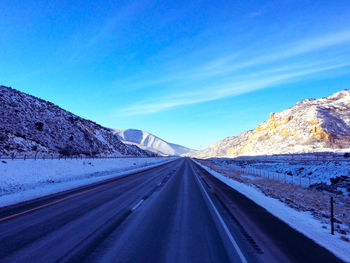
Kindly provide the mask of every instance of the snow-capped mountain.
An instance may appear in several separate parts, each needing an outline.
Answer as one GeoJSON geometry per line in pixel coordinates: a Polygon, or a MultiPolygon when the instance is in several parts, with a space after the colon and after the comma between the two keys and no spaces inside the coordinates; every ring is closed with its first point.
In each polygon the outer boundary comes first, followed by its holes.
{"type": "Polygon", "coordinates": [[[177,155],[177,156],[193,152],[193,150],[180,145],[169,143],[145,131],[134,129],[128,129],[124,130],[115,130],[114,133],[119,138],[125,143],[136,145],[141,148],[161,155],[177,155]]]}
{"type": "Polygon", "coordinates": [[[8,87],[0,86],[0,156],[22,155],[33,156],[39,153],[69,155],[75,155],[79,154],[101,156],[120,156],[124,155],[141,156],[149,156],[149,153],[133,145],[127,145],[123,143],[113,134],[112,130],[101,126],[91,121],[84,119],[69,112],[51,103],[8,87]]]}
{"type": "Polygon", "coordinates": [[[350,90],[343,90],[332,95],[326,98],[302,100],[292,107],[278,113],[271,113],[269,120],[262,123],[254,130],[247,131],[235,136],[226,138],[207,148],[190,155],[198,158],[219,157],[232,157],[244,155],[260,155],[317,152],[335,152],[350,151],[350,90]]]}

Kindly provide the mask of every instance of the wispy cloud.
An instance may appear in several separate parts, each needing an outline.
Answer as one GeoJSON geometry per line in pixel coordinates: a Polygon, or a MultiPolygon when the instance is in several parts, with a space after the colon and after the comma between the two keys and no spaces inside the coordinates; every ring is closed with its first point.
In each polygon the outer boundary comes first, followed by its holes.
{"type": "Polygon", "coordinates": [[[130,106],[124,109],[120,112],[124,115],[138,115],[154,113],[179,106],[211,101],[245,93],[289,82],[301,77],[313,74],[350,66],[350,62],[346,63],[342,63],[312,68],[290,72],[286,72],[267,76],[263,76],[252,79],[247,78],[247,80],[232,82],[219,86],[210,86],[201,91],[184,93],[177,95],[162,97],[157,99],[158,102],[151,101],[130,106]]]}
{"type": "Polygon", "coordinates": [[[324,52],[323,56],[318,55],[316,59],[311,56],[315,53],[320,54],[330,48],[334,49],[337,45],[342,45],[350,42],[350,31],[337,32],[338,33],[300,41],[281,47],[274,48],[268,53],[264,55],[246,59],[240,59],[239,55],[233,54],[218,58],[207,62],[193,69],[175,72],[165,77],[158,78],[154,79],[150,82],[145,81],[144,85],[157,85],[170,83],[174,86],[178,85],[179,89],[185,91],[157,97],[154,101],[146,101],[140,102],[125,108],[120,112],[124,115],[137,115],[154,113],[176,107],[180,106],[206,102],[233,96],[294,81],[315,74],[347,67],[350,66],[350,50],[346,50],[341,52],[330,52],[339,55],[329,58],[328,52],[324,52]],[[206,80],[208,80],[208,84],[202,85],[206,80]],[[210,82],[216,82],[217,79],[217,85],[210,82]]]}
{"type": "MultiPolygon", "coordinates": [[[[279,63],[289,59],[297,59],[306,54],[312,54],[319,51],[322,55],[322,51],[328,48],[332,48],[337,45],[341,45],[346,43],[350,43],[350,31],[343,31],[338,33],[321,36],[314,38],[306,39],[282,46],[272,48],[268,51],[265,51],[263,55],[258,55],[256,50],[249,50],[243,53],[237,52],[216,58],[202,63],[195,67],[173,70],[169,73],[150,77],[142,77],[141,80],[129,79],[132,83],[131,86],[138,88],[146,88],[152,86],[170,84],[175,83],[180,86],[191,84],[201,80],[212,78],[216,78],[218,79],[226,75],[240,74],[241,70],[253,69],[257,67],[268,67],[273,63],[279,63]]],[[[302,58],[300,60],[303,64],[309,60],[302,58]]],[[[206,53],[202,51],[198,53],[206,53]]]]}

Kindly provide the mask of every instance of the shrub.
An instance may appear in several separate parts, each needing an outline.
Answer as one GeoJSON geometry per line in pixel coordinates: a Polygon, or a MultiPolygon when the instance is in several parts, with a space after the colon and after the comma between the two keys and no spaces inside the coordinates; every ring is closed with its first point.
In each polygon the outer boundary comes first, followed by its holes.
{"type": "Polygon", "coordinates": [[[64,148],[59,151],[60,154],[64,156],[71,156],[73,153],[73,149],[70,145],[66,145],[64,148]]]}
{"type": "Polygon", "coordinates": [[[342,235],[341,238],[343,240],[347,242],[350,242],[350,239],[347,237],[342,235]]]}
{"type": "Polygon", "coordinates": [[[36,122],[35,125],[37,130],[39,131],[43,131],[43,126],[45,125],[41,122],[36,122]]]}

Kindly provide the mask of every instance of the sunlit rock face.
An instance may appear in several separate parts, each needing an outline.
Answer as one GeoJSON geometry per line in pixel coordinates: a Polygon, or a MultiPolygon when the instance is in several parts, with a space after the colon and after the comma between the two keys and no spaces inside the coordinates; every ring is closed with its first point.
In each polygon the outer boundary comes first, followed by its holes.
{"type": "Polygon", "coordinates": [[[121,156],[125,155],[138,156],[147,156],[151,154],[133,145],[126,145],[113,135],[112,130],[73,114],[49,102],[5,86],[0,86],[0,156],[24,155],[33,156],[37,154],[43,153],[55,155],[83,155],[106,156],[121,156]]]}
{"type": "Polygon", "coordinates": [[[350,90],[344,90],[326,98],[302,100],[292,107],[278,113],[271,113],[269,120],[262,123],[254,130],[242,133],[236,136],[226,138],[207,148],[194,154],[193,156],[205,158],[208,157],[231,157],[243,155],[260,155],[273,154],[304,153],[328,151],[336,152],[339,151],[349,151],[350,145],[350,90]]]}

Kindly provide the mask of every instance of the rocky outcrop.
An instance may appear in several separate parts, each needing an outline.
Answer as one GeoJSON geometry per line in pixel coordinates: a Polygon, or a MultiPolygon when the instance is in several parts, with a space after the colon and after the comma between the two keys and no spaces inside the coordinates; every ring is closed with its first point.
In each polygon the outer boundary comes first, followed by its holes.
{"type": "Polygon", "coordinates": [[[269,120],[262,123],[254,130],[243,133],[237,136],[229,137],[207,148],[192,155],[198,157],[232,157],[244,155],[260,155],[317,152],[328,151],[334,152],[339,151],[349,151],[350,145],[350,90],[344,90],[326,98],[316,99],[307,99],[299,102],[294,106],[288,109],[278,113],[271,113],[269,120]]]}

